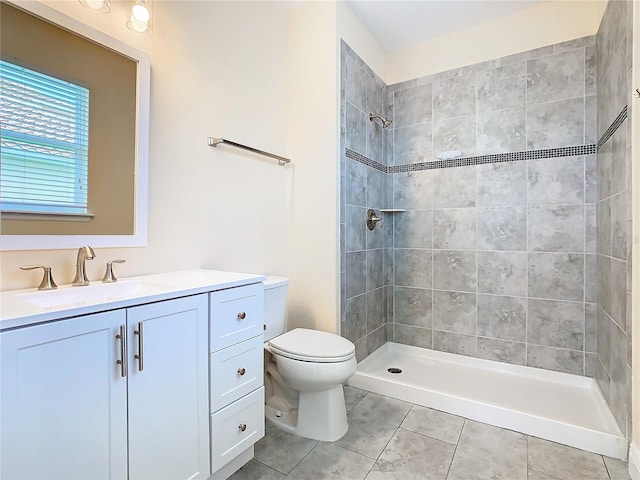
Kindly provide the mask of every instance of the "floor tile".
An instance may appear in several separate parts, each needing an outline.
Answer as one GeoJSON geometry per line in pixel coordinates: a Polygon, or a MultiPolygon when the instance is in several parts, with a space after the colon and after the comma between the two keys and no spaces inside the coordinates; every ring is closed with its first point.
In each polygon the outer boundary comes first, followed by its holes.
{"type": "Polygon", "coordinates": [[[344,392],[346,407],[347,412],[351,411],[368,393],[366,390],[364,390],[346,385],[342,388],[344,388],[344,392]]]}
{"type": "Polygon", "coordinates": [[[374,460],[332,444],[326,443],[321,443],[285,478],[290,480],[363,480],[373,464],[374,460]]]}
{"type": "Polygon", "coordinates": [[[410,403],[370,393],[348,414],[349,428],[347,434],[335,443],[343,447],[374,459],[378,457],[412,406],[410,403]]]}
{"type": "Polygon", "coordinates": [[[418,405],[414,405],[402,423],[401,428],[437,439],[448,443],[457,444],[464,422],[464,418],[436,410],[424,407],[418,405]]]}
{"type": "Polygon", "coordinates": [[[628,469],[628,463],[615,459],[607,457],[603,457],[603,458],[611,480],[631,480],[628,469]]]}
{"type": "Polygon", "coordinates": [[[227,480],[281,480],[285,477],[283,474],[254,460],[251,460],[227,480]]]}
{"type": "Polygon", "coordinates": [[[528,467],[530,472],[538,472],[562,480],[610,480],[602,456],[534,437],[528,437],[528,467]]]}
{"type": "Polygon", "coordinates": [[[267,422],[266,425],[266,433],[265,437],[256,443],[254,458],[260,462],[285,474],[289,473],[318,443],[317,441],[304,438],[291,434],[280,429],[267,422]]]}
{"type": "Polygon", "coordinates": [[[455,449],[454,445],[412,432],[400,429],[395,434],[377,461],[368,477],[368,480],[387,477],[408,480],[445,480],[455,449]]]}
{"type": "Polygon", "coordinates": [[[525,436],[515,432],[472,421],[466,420],[453,460],[447,480],[527,480],[527,445],[525,436]]]}

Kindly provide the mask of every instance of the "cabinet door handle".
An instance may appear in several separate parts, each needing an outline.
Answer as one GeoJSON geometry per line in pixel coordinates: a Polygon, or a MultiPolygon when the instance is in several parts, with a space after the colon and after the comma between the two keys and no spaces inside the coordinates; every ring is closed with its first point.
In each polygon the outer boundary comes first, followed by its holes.
{"type": "Polygon", "coordinates": [[[139,371],[143,371],[143,341],[144,343],[143,336],[143,323],[141,320],[138,324],[138,329],[134,330],[134,334],[138,336],[138,353],[133,356],[138,360],[139,364],[139,371]]]}
{"type": "Polygon", "coordinates": [[[239,368],[237,371],[237,373],[241,376],[243,376],[246,372],[245,368],[239,368]]]}
{"type": "Polygon", "coordinates": [[[127,377],[127,367],[126,356],[127,352],[126,339],[126,325],[120,325],[119,330],[119,334],[116,335],[116,339],[120,339],[120,359],[116,361],[116,364],[120,365],[121,371],[121,377],[127,377]]]}
{"type": "Polygon", "coordinates": [[[244,432],[246,430],[247,426],[246,424],[240,424],[239,427],[238,427],[241,432],[244,432]]]}
{"type": "Polygon", "coordinates": [[[246,312],[239,312],[237,316],[238,320],[244,320],[246,317],[246,312]]]}

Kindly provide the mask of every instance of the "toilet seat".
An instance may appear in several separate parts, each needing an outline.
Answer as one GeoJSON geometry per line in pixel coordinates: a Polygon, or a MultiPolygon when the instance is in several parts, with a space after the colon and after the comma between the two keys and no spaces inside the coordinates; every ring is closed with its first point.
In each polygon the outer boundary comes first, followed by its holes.
{"type": "Polygon", "coordinates": [[[301,328],[297,328],[272,339],[269,342],[269,347],[272,353],[296,360],[318,363],[332,363],[348,361],[355,355],[355,345],[347,339],[331,333],[301,328]]]}

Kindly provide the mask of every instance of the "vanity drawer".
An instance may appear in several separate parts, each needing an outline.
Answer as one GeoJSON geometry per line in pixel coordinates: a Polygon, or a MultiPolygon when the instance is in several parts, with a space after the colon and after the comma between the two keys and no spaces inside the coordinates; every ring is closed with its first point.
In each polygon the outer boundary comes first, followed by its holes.
{"type": "Polygon", "coordinates": [[[210,386],[210,412],[212,413],[240,398],[263,385],[263,365],[264,359],[263,334],[251,339],[218,351],[209,355],[210,373],[211,377],[210,386]]]}
{"type": "Polygon", "coordinates": [[[262,283],[250,285],[210,293],[210,352],[214,352],[220,349],[230,346],[259,335],[263,332],[263,319],[264,315],[263,308],[264,289],[262,283]]]}
{"type": "Polygon", "coordinates": [[[211,471],[214,473],[264,436],[265,423],[264,412],[264,388],[262,387],[212,415],[210,424],[211,432],[211,471]]]}

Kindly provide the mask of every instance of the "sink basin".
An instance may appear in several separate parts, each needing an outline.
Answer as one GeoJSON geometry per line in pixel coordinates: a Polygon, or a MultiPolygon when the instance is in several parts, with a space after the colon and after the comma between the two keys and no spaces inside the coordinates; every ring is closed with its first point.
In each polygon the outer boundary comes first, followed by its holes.
{"type": "Polygon", "coordinates": [[[80,287],[65,286],[56,290],[31,292],[15,295],[18,300],[43,308],[47,308],[58,307],[68,305],[77,305],[103,303],[135,296],[157,293],[166,289],[166,287],[162,285],[154,283],[135,280],[132,281],[122,280],[116,283],[98,283],[80,287]]]}

